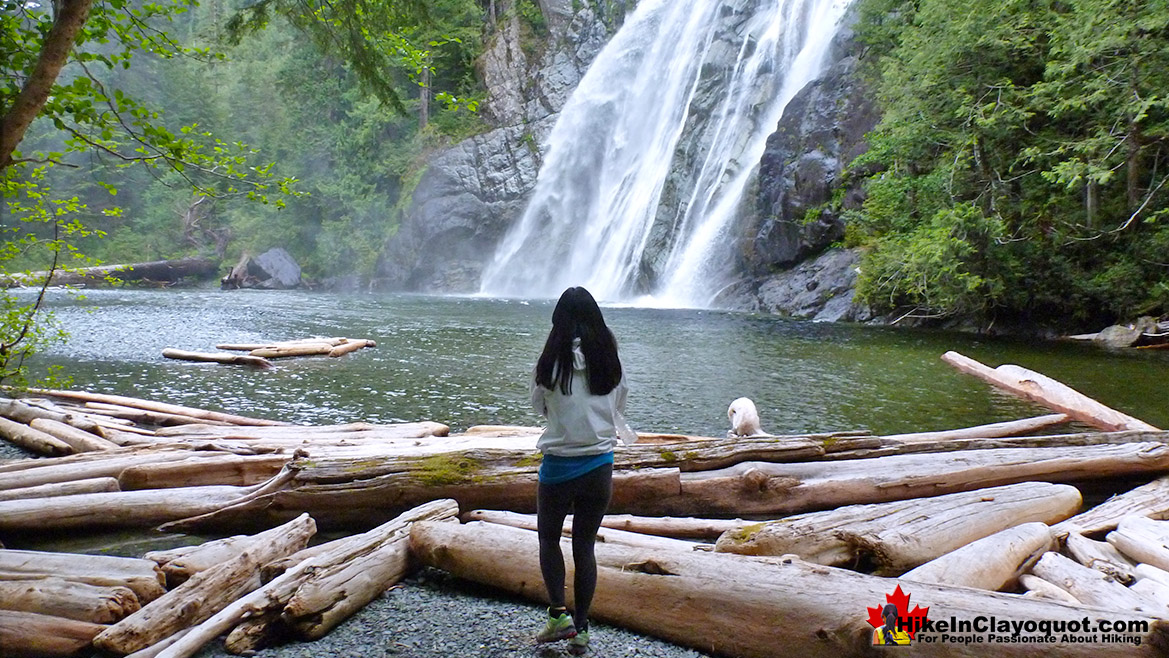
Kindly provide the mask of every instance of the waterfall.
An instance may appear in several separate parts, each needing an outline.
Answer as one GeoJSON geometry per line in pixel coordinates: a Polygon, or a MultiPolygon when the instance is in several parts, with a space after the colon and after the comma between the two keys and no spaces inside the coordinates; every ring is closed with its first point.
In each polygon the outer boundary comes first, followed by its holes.
{"type": "Polygon", "coordinates": [[[744,192],[788,101],[817,75],[849,0],[643,0],[597,57],[565,105],[544,146],[545,157],[526,211],[501,241],[481,280],[483,294],[514,297],[556,297],[569,285],[585,285],[599,300],[702,308],[731,278],[725,250],[744,192]]]}

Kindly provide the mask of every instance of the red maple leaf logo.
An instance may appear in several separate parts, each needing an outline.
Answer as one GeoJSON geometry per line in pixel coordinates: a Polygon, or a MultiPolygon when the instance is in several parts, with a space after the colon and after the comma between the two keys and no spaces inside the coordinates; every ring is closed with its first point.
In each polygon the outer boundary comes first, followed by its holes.
{"type": "MultiPolygon", "coordinates": [[[[886,602],[897,606],[899,627],[906,631],[911,639],[915,639],[916,632],[928,619],[927,615],[929,608],[916,605],[912,611],[909,610],[910,594],[904,593],[898,584],[893,594],[886,594],[886,602]]],[[[883,605],[875,607],[867,607],[868,615],[868,623],[875,628],[884,626],[884,619],[882,615],[883,605]]]]}

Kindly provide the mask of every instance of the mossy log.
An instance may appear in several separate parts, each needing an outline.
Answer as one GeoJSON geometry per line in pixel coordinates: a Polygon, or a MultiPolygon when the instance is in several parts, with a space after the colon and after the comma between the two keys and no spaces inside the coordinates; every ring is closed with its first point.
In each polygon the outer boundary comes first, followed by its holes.
{"type": "Polygon", "coordinates": [[[928,562],[996,532],[1028,522],[1050,523],[1067,517],[1080,507],[1082,497],[1074,487],[1040,482],[1024,482],[1016,484],[937,496],[876,504],[844,506],[836,509],[799,515],[768,522],[752,524],[723,534],[716,543],[715,551],[755,555],[795,554],[810,562],[829,565],[872,563],[883,573],[895,574],[928,562]]]}
{"type": "MultiPolygon", "coordinates": [[[[883,606],[898,585],[935,620],[965,620],[993,616],[1015,620],[1082,620],[1091,610],[1017,596],[889,579],[791,560],[786,564],[763,563],[751,557],[705,552],[656,552],[616,545],[597,544],[598,584],[590,617],[716,655],[744,658],[771,658],[778,653],[809,658],[876,655],[868,615],[872,608],[883,606]]],[[[448,524],[419,522],[411,528],[411,548],[423,563],[448,571],[454,575],[510,591],[530,599],[547,602],[538,562],[538,542],[535,532],[487,523],[448,524]]],[[[1044,656],[1158,656],[1169,639],[1169,623],[1149,616],[1101,610],[1110,619],[1137,619],[1147,622],[1151,630],[1139,637],[1141,645],[1104,643],[1043,645],[1044,656]]],[[[913,656],[986,656],[987,645],[915,641],[913,656]]],[[[994,645],[995,656],[1033,657],[1036,648],[1028,643],[1003,643],[994,645]]],[[[571,547],[565,542],[566,562],[571,565],[571,547]]]]}
{"type": "Polygon", "coordinates": [[[125,586],[134,593],[140,604],[145,604],[161,596],[165,591],[165,578],[156,563],[148,560],[121,557],[7,549],[0,549],[0,580],[44,580],[56,578],[103,587],[125,586]]]}
{"type": "Polygon", "coordinates": [[[1028,570],[1039,557],[1053,547],[1054,539],[1048,526],[1039,522],[1030,522],[1008,528],[974,541],[919,566],[901,575],[902,579],[943,585],[971,587],[993,591],[999,591],[1017,582],[1019,576],[1028,570]]]}
{"type": "Polygon", "coordinates": [[[0,610],[0,643],[4,658],[79,658],[91,652],[91,640],[107,626],[55,616],[28,612],[0,610]]]}
{"type": "Polygon", "coordinates": [[[58,578],[44,578],[28,580],[0,580],[0,609],[39,613],[98,624],[109,624],[120,620],[141,607],[136,595],[129,588],[122,586],[99,586],[58,578]]]}
{"type": "Polygon", "coordinates": [[[259,573],[260,566],[267,562],[293,553],[305,546],[316,530],[314,521],[306,514],[280,527],[280,532],[267,541],[251,544],[247,550],[213,568],[197,573],[182,584],[96,636],[92,642],[98,649],[119,655],[126,655],[147,647],[187,627],[201,623],[231,603],[260,586],[259,573]]]}
{"type": "Polygon", "coordinates": [[[1156,427],[1107,406],[1049,377],[1016,365],[1009,364],[991,368],[959,353],[950,351],[944,354],[942,359],[962,372],[973,375],[993,385],[1025,398],[1039,403],[1082,422],[1107,431],[1132,430],[1157,431],[1156,427]]]}

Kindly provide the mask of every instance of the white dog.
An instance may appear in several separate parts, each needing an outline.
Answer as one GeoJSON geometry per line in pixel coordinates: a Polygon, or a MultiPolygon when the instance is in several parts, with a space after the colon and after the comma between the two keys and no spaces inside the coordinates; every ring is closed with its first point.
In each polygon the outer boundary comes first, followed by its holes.
{"type": "Polygon", "coordinates": [[[751,399],[744,397],[740,397],[732,402],[728,409],[728,417],[731,423],[731,429],[728,433],[728,438],[753,436],[767,434],[761,429],[759,416],[755,405],[751,399]]]}

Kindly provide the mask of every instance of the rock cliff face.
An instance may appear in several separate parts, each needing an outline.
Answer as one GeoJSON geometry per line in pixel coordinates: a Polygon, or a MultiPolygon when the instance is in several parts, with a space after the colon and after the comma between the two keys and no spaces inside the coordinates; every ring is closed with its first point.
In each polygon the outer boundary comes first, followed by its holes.
{"type": "Polygon", "coordinates": [[[626,2],[575,2],[571,0],[542,0],[548,28],[538,55],[523,47],[533,41],[518,18],[501,3],[489,49],[483,58],[482,73],[490,95],[481,108],[484,118],[496,129],[459,143],[433,156],[415,190],[398,232],[387,242],[376,268],[375,288],[427,292],[477,292],[481,271],[510,222],[521,215],[540,166],[540,146],[556,121],[556,115],[624,15],[626,2]]]}
{"type": "MultiPolygon", "coordinates": [[[[496,129],[460,143],[434,156],[417,186],[398,233],[388,241],[378,265],[375,288],[429,292],[477,292],[482,271],[511,222],[521,216],[540,167],[540,147],[573,89],[634,2],[543,0],[548,26],[543,53],[532,55],[518,18],[500,19],[481,71],[490,93],[482,114],[496,129]]],[[[865,149],[864,134],[874,126],[879,116],[857,74],[858,60],[847,28],[837,39],[827,73],[801,91],[788,106],[759,163],[752,194],[744,204],[736,243],[727,245],[729,257],[737,260],[743,279],[719,300],[724,306],[832,320],[868,318],[851,303],[858,254],[827,248],[843,236],[843,221],[828,209],[846,163],[865,149]]],[[[641,268],[652,277],[660,267],[653,254],[665,254],[671,240],[658,221],[649,240],[661,248],[650,249],[641,268]]],[[[718,98],[717,75],[705,76],[690,121],[704,121],[702,97],[718,98]]],[[[678,175],[668,180],[664,195],[676,195],[690,183],[678,175]]],[[[723,17],[726,34],[733,34],[740,15],[729,11],[723,17]]],[[[845,209],[860,202],[858,189],[843,191],[845,209]]],[[[679,146],[702,153],[702,144],[679,146]]]]}

